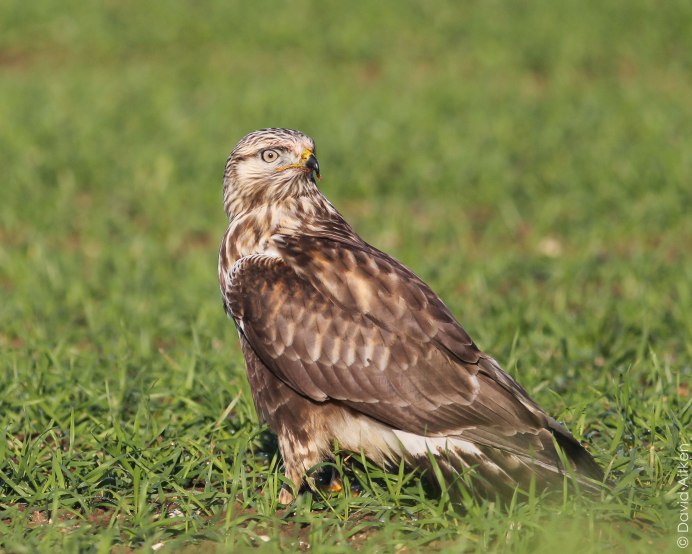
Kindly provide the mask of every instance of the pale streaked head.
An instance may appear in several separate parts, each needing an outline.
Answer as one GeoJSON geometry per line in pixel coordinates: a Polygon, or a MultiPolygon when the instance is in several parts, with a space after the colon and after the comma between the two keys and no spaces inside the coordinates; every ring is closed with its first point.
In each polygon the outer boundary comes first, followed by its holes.
{"type": "Polygon", "coordinates": [[[314,140],[300,131],[278,128],[268,128],[252,132],[241,139],[229,156],[224,173],[224,206],[229,217],[250,206],[279,201],[285,198],[302,195],[316,189],[315,176],[320,177],[319,165],[317,161],[314,140]]]}

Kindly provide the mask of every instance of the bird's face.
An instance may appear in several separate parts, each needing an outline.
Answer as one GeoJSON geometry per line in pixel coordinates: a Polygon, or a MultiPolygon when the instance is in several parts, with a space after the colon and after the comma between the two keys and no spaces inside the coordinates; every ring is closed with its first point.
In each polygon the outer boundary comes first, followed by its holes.
{"type": "Polygon", "coordinates": [[[237,211],[239,203],[278,200],[303,193],[305,189],[315,185],[315,175],[320,178],[320,169],[315,153],[315,145],[313,139],[301,132],[287,129],[263,129],[246,135],[233,150],[228,160],[224,177],[224,196],[228,212],[229,202],[236,205],[232,211],[237,211]]]}

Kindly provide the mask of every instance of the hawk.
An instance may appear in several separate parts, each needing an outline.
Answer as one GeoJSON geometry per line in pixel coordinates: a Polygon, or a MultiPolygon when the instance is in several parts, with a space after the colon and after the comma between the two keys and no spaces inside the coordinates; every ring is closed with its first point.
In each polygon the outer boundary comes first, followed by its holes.
{"type": "Polygon", "coordinates": [[[448,478],[471,471],[482,495],[511,495],[517,487],[527,490],[533,480],[540,489],[561,482],[566,474],[590,487],[604,476],[599,466],[575,438],[535,403],[523,388],[490,356],[480,351],[440,298],[421,279],[399,261],[365,242],[318,189],[315,179],[321,176],[313,139],[299,131],[269,127],[246,135],[232,151],[225,167],[223,198],[229,225],[220,246],[218,273],[224,308],[236,324],[257,414],[277,436],[286,476],[295,486],[294,491],[284,485],[277,500],[289,503],[312,467],[329,457],[334,442],[347,451],[363,452],[370,461],[384,466],[402,461],[416,467],[435,459],[448,478]]]}

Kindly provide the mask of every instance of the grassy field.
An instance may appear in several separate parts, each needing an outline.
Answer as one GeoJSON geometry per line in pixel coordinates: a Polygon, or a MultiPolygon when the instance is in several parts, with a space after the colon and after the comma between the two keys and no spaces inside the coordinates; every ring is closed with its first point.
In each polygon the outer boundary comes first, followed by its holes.
{"type": "Polygon", "coordinates": [[[445,2],[167,2],[8,1],[0,3],[0,532],[0,550],[7,552],[285,551],[342,552],[347,544],[366,552],[679,552],[680,490],[680,448],[689,441],[692,364],[692,5],[689,1],[445,2]],[[551,504],[538,500],[505,506],[468,501],[462,510],[423,490],[416,475],[380,470],[337,455],[335,464],[363,489],[360,496],[303,497],[288,511],[276,513],[280,463],[270,436],[257,422],[234,329],[222,310],[216,279],[216,251],[226,223],[221,205],[221,175],[227,153],[246,132],[265,126],[297,127],[316,138],[325,193],[368,241],[400,258],[434,287],[481,347],[495,356],[546,409],[567,425],[617,481],[613,491],[594,501],[569,495],[551,504]]]}

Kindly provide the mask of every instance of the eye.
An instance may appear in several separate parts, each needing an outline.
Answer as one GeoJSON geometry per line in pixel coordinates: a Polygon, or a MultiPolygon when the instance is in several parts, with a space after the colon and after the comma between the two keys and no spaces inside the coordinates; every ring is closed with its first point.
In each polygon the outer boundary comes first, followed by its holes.
{"type": "Polygon", "coordinates": [[[278,151],[271,149],[266,149],[268,150],[264,150],[260,153],[262,161],[269,163],[276,161],[278,159],[279,155],[278,151]]]}

